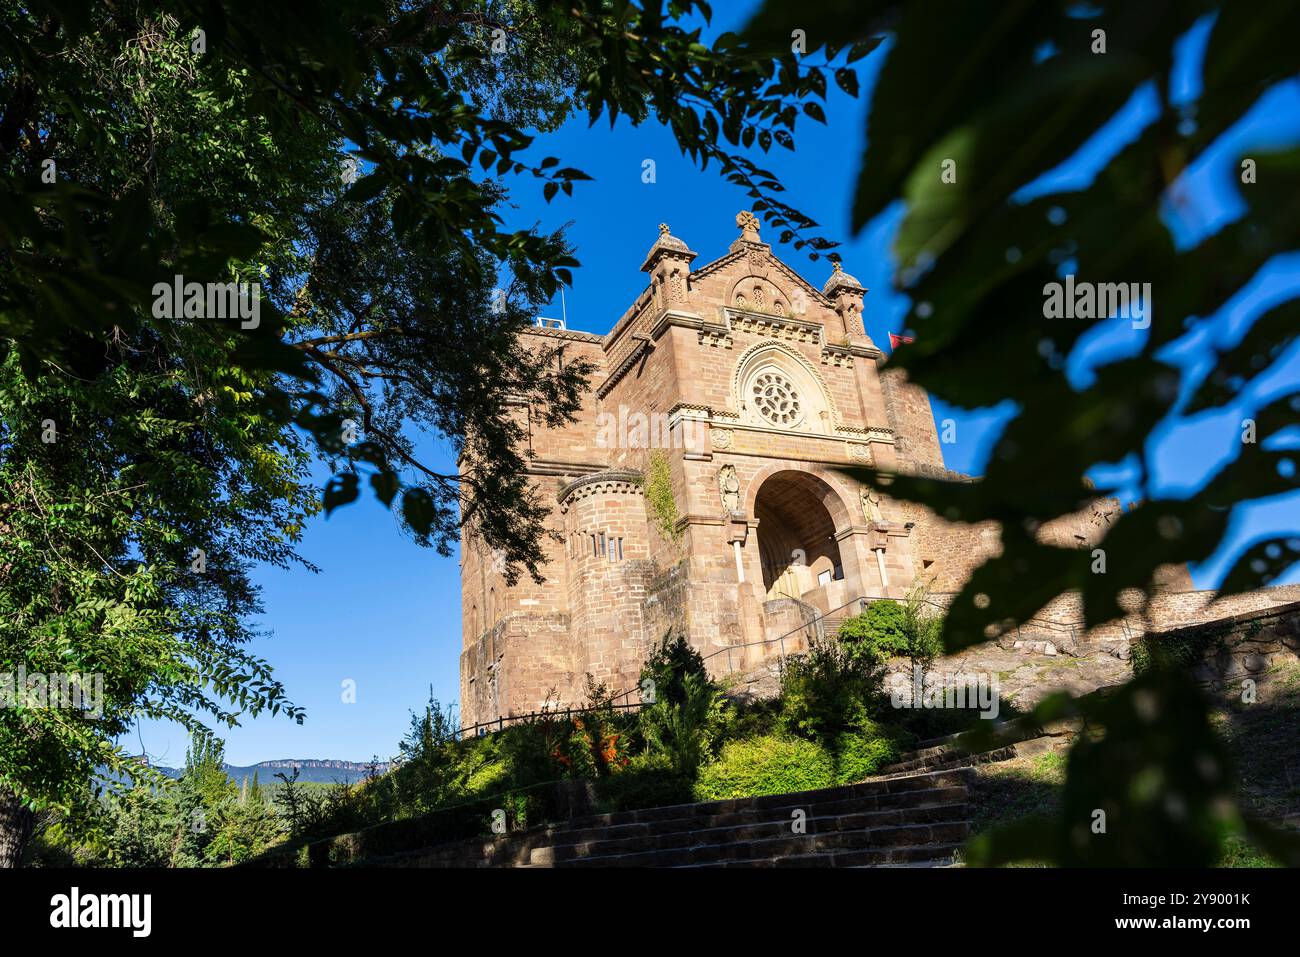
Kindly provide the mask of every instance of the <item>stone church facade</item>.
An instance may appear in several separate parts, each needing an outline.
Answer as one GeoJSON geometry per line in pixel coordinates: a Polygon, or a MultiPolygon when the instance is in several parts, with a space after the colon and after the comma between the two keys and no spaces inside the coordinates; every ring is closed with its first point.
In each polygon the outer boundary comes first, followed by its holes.
{"type": "MultiPolygon", "coordinates": [[[[903,597],[920,577],[937,593],[953,592],[997,542],[997,527],[948,525],[916,506],[879,497],[840,470],[860,466],[948,476],[927,393],[881,367],[885,356],[863,329],[864,287],[837,265],[819,289],[775,257],[750,213],[736,217],[740,234],[723,256],[699,267],[690,247],[662,225],[641,266],[649,285],[604,337],[540,324],[529,337],[591,361],[597,369],[577,422],[553,431],[534,424],[529,431],[530,480],[552,506],[544,581],[507,586],[489,551],[467,533],[462,540],[461,708],[464,725],[537,710],[551,696],[570,706],[584,702],[587,674],[616,692],[633,688],[648,650],[672,630],[685,633],[716,673],[755,667],[793,649],[806,622],[854,613],[860,597],[903,597]]],[[[1109,519],[1107,504],[1053,534],[1081,545],[1094,540],[1109,519]]],[[[1191,588],[1183,569],[1174,588],[1191,588]]]]}

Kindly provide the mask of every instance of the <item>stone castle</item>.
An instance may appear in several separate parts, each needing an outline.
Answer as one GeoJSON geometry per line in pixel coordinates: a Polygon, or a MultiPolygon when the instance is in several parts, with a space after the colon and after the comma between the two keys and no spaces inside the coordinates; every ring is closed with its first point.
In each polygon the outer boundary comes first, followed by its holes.
{"type": "MultiPolygon", "coordinates": [[[[589,360],[596,370],[577,421],[561,430],[530,426],[527,452],[532,486],[553,508],[542,585],[525,577],[509,588],[492,554],[467,531],[462,538],[461,723],[469,725],[537,710],[551,697],[573,706],[585,701],[587,674],[616,692],[634,688],[648,650],[671,631],[684,633],[716,673],[757,668],[794,649],[810,623],[828,624],[857,611],[861,597],[903,597],[919,578],[937,595],[954,592],[998,543],[997,526],[948,524],[920,507],[879,496],[840,470],[853,465],[958,478],[946,470],[927,393],[882,366],[885,356],[863,329],[863,285],[836,264],[820,290],[774,256],[750,213],[736,219],[740,234],[722,257],[693,268],[697,254],[662,225],[641,266],[649,284],[606,336],[577,332],[543,319],[527,338],[589,360]]],[[[1119,503],[1101,500],[1092,510],[1044,530],[1056,540],[1085,546],[1099,539],[1119,503]]],[[[1173,607],[1203,608],[1206,593],[1192,593],[1187,569],[1170,569],[1162,576],[1173,607]]],[[[1067,595],[1042,613],[1063,620],[1082,617],[1067,595]]]]}

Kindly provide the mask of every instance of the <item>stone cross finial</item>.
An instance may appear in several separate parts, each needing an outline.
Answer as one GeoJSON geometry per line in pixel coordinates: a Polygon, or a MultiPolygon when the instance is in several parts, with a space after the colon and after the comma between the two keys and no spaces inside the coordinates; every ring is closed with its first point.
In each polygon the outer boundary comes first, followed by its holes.
{"type": "Polygon", "coordinates": [[[837,274],[842,272],[842,265],[838,260],[833,262],[833,273],[837,274]]]}
{"type": "Polygon", "coordinates": [[[736,215],[736,224],[742,231],[742,238],[748,240],[755,241],[759,241],[759,233],[760,225],[759,221],[751,211],[742,211],[736,215]]]}
{"type": "Polygon", "coordinates": [[[662,223],[658,226],[660,235],[669,235],[669,227],[667,223],[662,223]]]}

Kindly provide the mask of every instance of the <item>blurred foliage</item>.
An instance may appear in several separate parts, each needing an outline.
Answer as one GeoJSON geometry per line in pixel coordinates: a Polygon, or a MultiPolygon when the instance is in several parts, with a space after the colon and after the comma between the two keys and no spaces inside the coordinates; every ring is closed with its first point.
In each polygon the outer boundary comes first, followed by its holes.
{"type": "MultiPolygon", "coordinates": [[[[1217,371],[1200,381],[1167,360],[1166,348],[1192,337],[1276,255],[1294,249],[1300,233],[1300,151],[1261,145],[1231,162],[1242,214],[1210,235],[1191,238],[1197,212],[1188,193],[1189,172],[1268,89],[1297,77],[1300,8],[1287,0],[1242,4],[1210,0],[977,2],[815,0],[797,7],[769,1],[744,33],[759,44],[808,26],[810,45],[890,40],[867,117],[866,142],[851,214],[856,231],[900,199],[905,209],[894,243],[897,288],[911,299],[905,325],[914,340],[888,361],[940,400],[968,409],[1009,403],[1015,414],[997,439],[981,482],[965,483],[856,470],[857,478],[958,522],[999,521],[1003,547],[977,569],[949,607],[943,639],[950,652],[987,640],[1028,619],[1062,591],[1078,590],[1090,626],[1119,617],[1126,589],[1151,592],[1157,567],[1206,560],[1221,543],[1236,505],[1296,489],[1295,451],[1276,439],[1300,411],[1300,393],[1293,389],[1258,409],[1247,401],[1249,387],[1295,338],[1294,303],[1277,304],[1217,357],[1217,371]],[[1182,497],[1164,497],[1151,487],[1146,455],[1164,424],[1195,413],[1228,411],[1256,426],[1257,440],[1241,442],[1201,488],[1182,497]],[[1131,322],[1123,357],[1098,366],[1090,383],[1070,382],[1068,361],[1106,320],[1047,318],[1045,296],[1069,274],[1079,283],[1150,283],[1149,326],[1131,322]],[[1039,535],[1045,522],[1081,511],[1098,494],[1084,476],[1103,464],[1126,465],[1144,501],[1119,515],[1105,532],[1106,573],[1094,574],[1092,550],[1061,547],[1039,535]],[[1139,90],[1153,95],[1156,115],[1081,188],[1025,196],[1021,191],[1088,143],[1139,90]],[[1175,102],[1171,88],[1176,43],[1203,18],[1210,23],[1198,89],[1191,103],[1175,102]],[[1254,178],[1243,175],[1239,158],[1253,161],[1254,178]]],[[[1105,735],[1081,741],[1071,759],[1066,805],[1047,846],[1061,863],[1208,864],[1217,859],[1216,839],[1235,818],[1221,750],[1205,717],[1205,706],[1182,672],[1147,673],[1112,699],[1077,706],[1105,735]],[[1102,808],[1117,839],[1076,840],[1102,808]]],[[[1226,592],[1259,587],[1295,561],[1294,542],[1262,542],[1239,558],[1223,584],[1226,592]]],[[[987,860],[1033,850],[1024,842],[1000,846],[987,860]]],[[[1258,839],[1278,845],[1260,826],[1236,821],[1258,839]]]]}

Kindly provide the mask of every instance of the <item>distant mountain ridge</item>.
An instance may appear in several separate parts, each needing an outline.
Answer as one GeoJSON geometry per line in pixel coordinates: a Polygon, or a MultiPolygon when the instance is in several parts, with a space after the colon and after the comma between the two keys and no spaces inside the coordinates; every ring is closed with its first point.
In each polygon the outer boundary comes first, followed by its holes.
{"type": "MultiPolygon", "coordinates": [[[[358,762],[336,759],[279,759],[261,762],[250,766],[223,765],[223,770],[238,783],[245,777],[251,778],[256,773],[261,784],[271,784],[280,782],[274,775],[279,772],[291,777],[294,767],[299,769],[298,781],[319,783],[352,782],[365,778],[370,762],[358,762]]],[[[169,777],[179,778],[183,772],[183,768],[155,766],[156,770],[169,777]]],[[[379,773],[385,773],[390,767],[390,762],[379,762],[375,765],[379,773]]]]}

